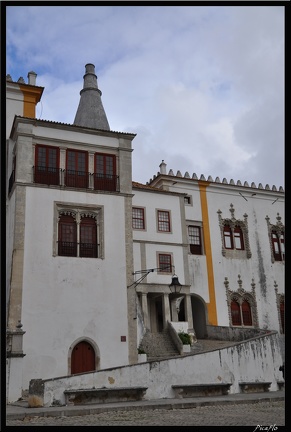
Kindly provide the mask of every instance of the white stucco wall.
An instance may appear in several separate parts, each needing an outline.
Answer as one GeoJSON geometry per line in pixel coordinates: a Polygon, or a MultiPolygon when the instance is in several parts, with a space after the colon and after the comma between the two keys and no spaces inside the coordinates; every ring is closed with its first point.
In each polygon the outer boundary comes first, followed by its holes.
{"type": "Polygon", "coordinates": [[[24,97],[22,92],[20,89],[19,85],[15,83],[11,84],[6,81],[6,140],[9,137],[14,118],[15,115],[23,116],[24,102],[24,97]]]}
{"type": "Polygon", "coordinates": [[[70,346],[79,338],[88,338],[94,341],[100,352],[100,368],[106,368],[128,363],[128,339],[121,343],[121,336],[127,336],[128,330],[124,224],[124,198],[102,194],[90,194],[74,191],[63,191],[55,189],[28,187],[25,218],[25,244],[22,315],[23,328],[26,332],[23,341],[23,350],[26,355],[23,361],[23,388],[28,388],[29,379],[44,378],[68,374],[68,359],[70,346]],[[53,256],[54,201],[84,205],[104,206],[104,259],[63,257],[53,256]]]}
{"type": "Polygon", "coordinates": [[[64,390],[81,388],[83,389],[95,387],[95,388],[134,387],[139,386],[148,387],[144,399],[150,400],[175,397],[172,385],[206,384],[217,383],[231,383],[230,394],[240,393],[239,382],[271,382],[270,391],[278,391],[277,381],[282,381],[282,375],[279,370],[282,360],[278,346],[278,335],[274,334],[269,336],[253,339],[246,342],[236,344],[231,347],[217,350],[210,352],[163,360],[156,362],[151,362],[107,370],[68,377],[62,377],[49,381],[44,382],[44,406],[50,406],[56,401],[65,404],[64,390]]]}
{"type": "MultiPolygon", "coordinates": [[[[15,195],[14,193],[10,200],[6,204],[6,313],[7,311],[7,307],[9,302],[10,294],[11,272],[12,259],[13,251],[14,238],[15,216],[15,195]]],[[[6,324],[7,322],[7,315],[6,317],[6,324]]]]}
{"type": "Polygon", "coordinates": [[[89,151],[91,145],[94,147],[94,151],[96,151],[96,146],[100,147],[104,146],[108,148],[119,148],[119,142],[118,138],[114,137],[105,136],[101,136],[98,132],[94,133],[90,130],[90,132],[84,133],[84,130],[80,131],[76,128],[72,128],[69,124],[67,128],[66,125],[61,125],[53,128],[49,125],[43,125],[39,124],[33,128],[33,132],[36,136],[40,138],[39,143],[43,143],[41,140],[51,139],[56,142],[60,142],[63,140],[70,142],[70,148],[75,148],[76,145],[78,149],[89,151]],[[84,148],[82,148],[82,143],[84,144],[84,148]]]}
{"type": "MultiPolygon", "coordinates": [[[[133,202],[132,207],[145,207],[145,216],[146,230],[133,230],[134,250],[134,266],[135,270],[157,268],[158,266],[158,253],[167,253],[172,254],[173,259],[172,263],[174,266],[176,274],[178,274],[180,283],[185,283],[182,242],[182,230],[179,197],[174,195],[145,192],[134,190],[133,202]],[[162,232],[158,232],[157,223],[157,210],[165,210],[170,212],[171,233],[162,232]]],[[[147,283],[154,283],[169,284],[169,275],[163,275],[152,272],[147,277],[147,283]]]]}
{"type": "MultiPolygon", "coordinates": [[[[271,262],[271,250],[266,219],[267,215],[270,219],[270,223],[276,225],[278,212],[281,217],[281,221],[285,226],[284,209],[284,196],[275,190],[270,190],[247,188],[215,183],[207,186],[206,193],[210,236],[217,318],[219,326],[229,326],[229,320],[228,309],[226,299],[225,277],[229,278],[229,290],[235,291],[239,288],[238,275],[241,277],[243,290],[252,292],[251,284],[254,279],[257,305],[259,327],[278,330],[280,330],[274,283],[278,284],[278,293],[284,293],[285,286],[284,281],[284,262],[271,262]],[[228,258],[222,256],[222,243],[217,210],[221,210],[221,219],[232,218],[230,210],[232,203],[235,218],[243,221],[246,213],[248,226],[250,249],[252,255],[250,259],[228,258]],[[248,199],[246,200],[238,193],[240,192],[248,199]]],[[[203,298],[204,302],[209,302],[209,294],[207,262],[205,255],[194,255],[189,254],[188,258],[190,285],[190,292],[203,298]]],[[[176,177],[177,183],[171,186],[170,190],[188,194],[192,196],[192,205],[185,205],[185,217],[187,221],[202,222],[202,231],[204,232],[200,194],[198,184],[188,182],[176,177]]],[[[160,206],[164,200],[161,195],[160,206]]]]}
{"type": "Polygon", "coordinates": [[[243,193],[249,201],[244,200],[235,190],[224,194],[214,193],[210,186],[207,193],[212,253],[218,317],[218,325],[225,326],[229,325],[224,281],[227,276],[229,283],[229,290],[236,291],[239,287],[237,275],[241,275],[242,287],[245,291],[252,292],[251,282],[254,278],[258,315],[259,327],[277,330],[280,328],[276,308],[274,281],[278,283],[278,292],[284,293],[284,262],[271,262],[271,250],[268,233],[266,218],[268,214],[271,224],[276,224],[276,217],[279,211],[284,225],[284,202],[277,201],[273,206],[272,202],[276,199],[276,194],[269,194],[256,190],[257,196],[251,196],[251,191],[243,193]],[[252,255],[250,259],[245,258],[241,259],[222,257],[221,250],[222,245],[217,212],[220,208],[222,219],[231,218],[230,204],[233,204],[235,219],[244,220],[244,215],[247,214],[250,249],[252,255]]]}
{"type": "Polygon", "coordinates": [[[178,196],[165,194],[146,192],[145,191],[133,190],[134,195],[132,202],[133,207],[145,207],[145,212],[146,230],[133,230],[134,240],[153,240],[158,243],[160,242],[179,243],[181,244],[182,240],[181,221],[179,198],[178,196]],[[157,210],[170,211],[171,233],[163,232],[158,232],[157,219],[157,210]]]}

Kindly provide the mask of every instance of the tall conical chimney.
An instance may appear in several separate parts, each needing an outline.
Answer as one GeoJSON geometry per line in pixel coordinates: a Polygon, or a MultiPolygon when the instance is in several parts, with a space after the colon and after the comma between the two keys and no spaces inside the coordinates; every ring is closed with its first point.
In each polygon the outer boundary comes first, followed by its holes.
{"type": "Polygon", "coordinates": [[[92,64],[86,64],[85,68],[84,83],[83,88],[80,92],[80,96],[81,96],[74,122],[74,125],[98,129],[110,130],[109,124],[103,106],[101,99],[102,92],[98,88],[97,81],[97,77],[95,74],[95,66],[92,64]]]}

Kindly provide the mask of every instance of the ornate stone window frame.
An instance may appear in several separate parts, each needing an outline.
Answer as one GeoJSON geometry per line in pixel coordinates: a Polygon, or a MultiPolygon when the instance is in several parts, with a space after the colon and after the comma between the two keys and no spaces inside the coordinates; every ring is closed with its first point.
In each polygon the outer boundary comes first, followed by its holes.
{"type": "Polygon", "coordinates": [[[243,216],[245,220],[236,219],[234,214],[235,210],[233,205],[231,202],[230,207],[231,218],[222,218],[222,212],[220,209],[217,211],[218,215],[219,225],[221,234],[222,250],[222,255],[226,258],[239,258],[237,259],[246,258],[251,258],[252,254],[250,248],[249,236],[248,229],[248,215],[245,213],[243,216]],[[229,225],[233,231],[235,226],[239,226],[242,230],[245,249],[244,250],[230,249],[226,249],[224,245],[224,229],[225,225],[229,225]]]}
{"type": "Polygon", "coordinates": [[[79,227],[82,217],[90,217],[94,219],[96,223],[97,229],[97,259],[104,259],[104,210],[103,206],[87,205],[81,205],[74,203],[66,203],[54,202],[54,219],[53,242],[53,255],[54,257],[58,256],[58,228],[59,220],[61,215],[69,215],[73,217],[76,222],[78,226],[77,232],[79,237],[79,227]]]}
{"type": "MultiPolygon", "coordinates": [[[[278,293],[278,286],[276,282],[277,281],[274,281],[274,285],[276,297],[276,301],[278,317],[279,322],[280,332],[282,334],[284,334],[284,332],[281,318],[280,307],[281,303],[284,303],[285,306],[285,294],[283,293],[278,293]]],[[[285,326],[284,327],[285,329],[285,326]]]]}
{"type": "Polygon", "coordinates": [[[226,300],[228,309],[229,323],[229,327],[240,327],[248,328],[251,326],[244,326],[242,321],[242,325],[238,326],[233,326],[232,322],[231,311],[231,302],[234,301],[238,302],[241,308],[243,301],[247,301],[250,304],[252,317],[252,324],[253,322],[252,328],[259,328],[258,319],[257,303],[256,299],[255,286],[254,279],[252,279],[251,287],[251,291],[246,291],[242,286],[242,282],[241,277],[242,276],[238,275],[238,282],[237,280],[239,286],[237,290],[230,290],[229,285],[229,281],[226,276],[224,283],[226,290],[226,300]]]}
{"type": "Polygon", "coordinates": [[[271,261],[272,263],[277,262],[284,262],[284,260],[280,261],[276,261],[274,255],[272,237],[272,233],[273,231],[277,232],[278,235],[282,233],[283,232],[285,237],[285,227],[283,223],[281,221],[281,217],[279,213],[277,213],[277,218],[276,216],[277,221],[276,224],[272,224],[270,223],[270,219],[267,214],[266,219],[268,231],[269,240],[271,255],[271,261]]]}

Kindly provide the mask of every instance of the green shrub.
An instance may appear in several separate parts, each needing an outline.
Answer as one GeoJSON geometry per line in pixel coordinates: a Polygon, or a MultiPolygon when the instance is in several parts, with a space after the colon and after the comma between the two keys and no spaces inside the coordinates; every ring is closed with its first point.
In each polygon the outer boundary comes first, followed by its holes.
{"type": "Polygon", "coordinates": [[[190,345],[191,343],[191,339],[189,334],[184,332],[180,332],[179,334],[178,332],[178,335],[184,346],[185,345],[190,345]]]}
{"type": "Polygon", "coordinates": [[[142,348],[138,348],[138,354],[146,354],[146,353],[142,348]]]}

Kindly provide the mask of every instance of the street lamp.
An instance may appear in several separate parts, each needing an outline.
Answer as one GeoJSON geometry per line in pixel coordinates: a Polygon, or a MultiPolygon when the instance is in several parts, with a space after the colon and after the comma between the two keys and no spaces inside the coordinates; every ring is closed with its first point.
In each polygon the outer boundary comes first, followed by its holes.
{"type": "Polygon", "coordinates": [[[178,277],[175,273],[172,277],[172,281],[170,285],[169,286],[171,293],[175,294],[179,294],[182,288],[182,284],[179,282],[178,277]]]}
{"type": "MultiPolygon", "coordinates": [[[[140,270],[136,271],[131,274],[136,275],[140,275],[140,277],[129,286],[128,285],[128,289],[134,285],[135,287],[141,283],[146,277],[149,273],[157,271],[165,271],[168,267],[163,266],[165,267],[140,270]]],[[[180,293],[182,286],[180,283],[176,274],[175,273],[172,277],[172,281],[170,285],[169,286],[172,293],[180,293]]],[[[173,266],[172,266],[168,268],[173,268],[173,266]]]]}

